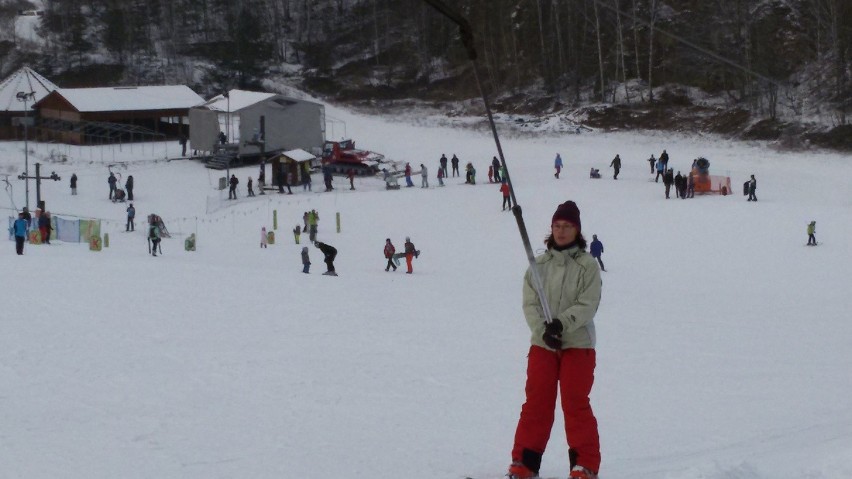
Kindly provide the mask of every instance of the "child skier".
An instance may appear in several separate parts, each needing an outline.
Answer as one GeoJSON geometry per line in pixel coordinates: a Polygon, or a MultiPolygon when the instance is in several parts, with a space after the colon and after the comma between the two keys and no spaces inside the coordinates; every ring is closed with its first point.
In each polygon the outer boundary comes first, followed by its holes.
{"type": "Polygon", "coordinates": [[[293,229],[294,238],[295,240],[295,244],[299,244],[300,242],[301,227],[302,226],[298,225],[293,229]]]}
{"type": "Polygon", "coordinates": [[[309,257],[309,251],[307,246],[302,248],[301,254],[303,267],[303,273],[309,274],[309,271],[311,263],[309,257]]]}
{"type": "Polygon", "coordinates": [[[260,248],[267,248],[268,242],[267,232],[265,227],[262,227],[261,234],[260,248]]]}

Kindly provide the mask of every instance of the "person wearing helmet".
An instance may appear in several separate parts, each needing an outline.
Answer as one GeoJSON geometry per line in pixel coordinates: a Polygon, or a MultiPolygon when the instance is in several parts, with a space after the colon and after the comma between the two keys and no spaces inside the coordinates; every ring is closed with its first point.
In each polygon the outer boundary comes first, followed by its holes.
{"type": "Polygon", "coordinates": [[[406,259],[407,269],[407,274],[412,274],[413,272],[412,259],[418,254],[414,245],[408,236],[405,239],[404,251],[406,259]]]}

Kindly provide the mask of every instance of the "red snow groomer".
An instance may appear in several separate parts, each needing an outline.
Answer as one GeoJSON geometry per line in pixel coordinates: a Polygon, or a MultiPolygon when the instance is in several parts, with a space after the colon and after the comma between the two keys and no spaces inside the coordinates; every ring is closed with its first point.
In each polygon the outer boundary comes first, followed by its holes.
{"type": "Polygon", "coordinates": [[[357,149],[352,139],[337,141],[325,141],[322,154],[322,166],[328,168],[334,173],[346,175],[350,170],[354,170],[355,174],[361,176],[370,175],[374,175],[379,171],[384,160],[384,156],[374,152],[357,149]]]}

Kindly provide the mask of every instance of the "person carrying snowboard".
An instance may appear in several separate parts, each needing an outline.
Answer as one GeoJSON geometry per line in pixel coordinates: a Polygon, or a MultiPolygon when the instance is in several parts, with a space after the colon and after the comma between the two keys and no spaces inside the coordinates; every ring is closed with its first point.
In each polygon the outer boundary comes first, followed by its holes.
{"type": "Polygon", "coordinates": [[[808,224],[807,228],[808,238],[808,243],[806,244],[816,246],[817,242],[815,238],[815,227],[816,221],[812,221],[808,224]]]}
{"type": "Polygon", "coordinates": [[[545,317],[530,268],[525,272],[523,292],[523,312],[532,334],[527,367],[526,400],[521,409],[511,456],[512,461],[507,474],[508,479],[529,479],[538,477],[542,459],[553,425],[557,393],[560,397],[568,446],[568,457],[571,469],[569,479],[597,479],[601,461],[598,425],[590,404],[589,395],[593,386],[596,360],[594,318],[601,299],[601,276],[595,260],[585,251],[586,242],[581,232],[580,210],[572,200],[558,206],[552,217],[551,231],[545,241],[547,251],[534,260],[542,280],[542,290],[552,311],[553,318],[545,317]]]}
{"type": "Polygon", "coordinates": [[[337,276],[333,263],[337,253],[337,249],[332,246],[326,244],[322,242],[315,241],[314,244],[324,255],[324,261],[327,266],[327,271],[323,274],[328,275],[337,276]]]}
{"type": "Polygon", "coordinates": [[[385,270],[387,273],[391,268],[395,271],[398,269],[393,260],[393,257],[395,253],[395,248],[392,243],[390,238],[387,238],[384,248],[384,255],[387,260],[387,264],[385,270]]]}
{"type": "Polygon", "coordinates": [[[748,201],[757,201],[756,192],[756,180],[754,175],[751,175],[750,179],[748,183],[748,201]]]}
{"type": "Polygon", "coordinates": [[[414,257],[418,256],[418,253],[413,243],[411,242],[409,237],[406,237],[404,247],[404,251],[406,260],[407,270],[406,274],[413,274],[413,269],[412,262],[414,257]]]}

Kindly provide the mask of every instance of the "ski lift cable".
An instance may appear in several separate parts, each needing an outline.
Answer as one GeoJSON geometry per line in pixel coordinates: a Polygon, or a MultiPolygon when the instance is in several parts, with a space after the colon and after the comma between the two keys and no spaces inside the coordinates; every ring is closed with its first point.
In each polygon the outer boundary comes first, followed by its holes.
{"type": "Polygon", "coordinates": [[[10,202],[15,211],[19,211],[14,201],[13,192],[13,186],[9,181],[8,179],[9,175],[2,175],[4,176],[3,181],[5,182],[6,186],[5,185],[5,190],[9,196],[10,202]]]}
{"type": "Polygon", "coordinates": [[[629,12],[624,11],[617,7],[604,2],[603,0],[593,0],[595,4],[616,13],[627,17],[636,22],[652,29],[657,33],[670,38],[710,57],[720,62],[754,76],[778,87],[786,86],[777,80],[766,76],[751,69],[737,62],[701,46],[676,34],[668,32],[655,26],[650,22],[636,16],[629,12]]]}
{"type": "Polygon", "coordinates": [[[489,123],[494,139],[513,204],[512,211],[515,217],[530,267],[533,285],[538,295],[546,323],[554,321],[549,304],[545,295],[541,275],[538,269],[522,214],[522,210],[517,201],[507,164],[500,141],[487,96],[481,82],[477,62],[477,53],[474,45],[472,28],[466,18],[440,0],[423,0],[458,26],[460,36],[472,65],[476,83],[483,101],[489,123]]]}

